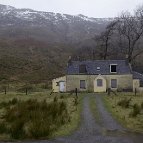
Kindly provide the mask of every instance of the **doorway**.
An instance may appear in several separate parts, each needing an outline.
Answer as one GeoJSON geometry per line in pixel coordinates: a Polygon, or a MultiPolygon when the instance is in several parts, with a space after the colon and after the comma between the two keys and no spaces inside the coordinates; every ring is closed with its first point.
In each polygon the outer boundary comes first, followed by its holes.
{"type": "Polygon", "coordinates": [[[107,84],[106,86],[107,82],[106,84],[106,79],[100,75],[96,77],[94,81],[94,92],[106,92],[106,90],[107,84]]]}

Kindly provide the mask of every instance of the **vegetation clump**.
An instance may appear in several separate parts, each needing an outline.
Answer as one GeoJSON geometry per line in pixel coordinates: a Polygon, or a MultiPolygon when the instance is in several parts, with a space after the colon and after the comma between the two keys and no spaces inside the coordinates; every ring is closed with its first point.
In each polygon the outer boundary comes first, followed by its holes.
{"type": "Polygon", "coordinates": [[[129,108],[131,100],[133,99],[129,98],[131,99],[124,98],[126,99],[123,99],[117,103],[117,105],[122,107],[125,108],[129,108]]]}
{"type": "Polygon", "coordinates": [[[131,117],[136,117],[139,113],[140,115],[141,109],[141,108],[138,104],[134,104],[133,107],[133,111],[128,115],[131,117]]]}
{"type": "Polygon", "coordinates": [[[61,126],[69,122],[70,122],[70,117],[67,109],[67,105],[64,101],[60,102],[59,103],[56,99],[56,103],[55,100],[50,103],[47,103],[46,100],[39,102],[35,99],[26,101],[21,101],[17,102],[16,98],[11,101],[13,104],[13,106],[8,106],[6,109],[6,113],[3,118],[4,118],[4,120],[3,124],[0,124],[0,132],[3,133],[8,133],[14,139],[33,138],[37,138],[35,139],[47,137],[51,136],[54,131],[55,131],[61,126]]]}
{"type": "Polygon", "coordinates": [[[61,94],[60,99],[64,99],[64,95],[62,95],[61,94]]]}
{"type": "Polygon", "coordinates": [[[73,99],[75,100],[72,102],[74,102],[74,106],[77,106],[78,104],[78,98],[77,97],[73,99]]]}
{"type": "Polygon", "coordinates": [[[58,97],[56,95],[53,100],[53,102],[58,102],[58,97]]]}

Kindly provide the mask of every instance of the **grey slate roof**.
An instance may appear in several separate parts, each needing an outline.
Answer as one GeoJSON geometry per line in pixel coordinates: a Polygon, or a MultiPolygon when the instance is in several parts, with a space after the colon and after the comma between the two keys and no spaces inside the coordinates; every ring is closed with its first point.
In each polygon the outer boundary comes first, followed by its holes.
{"type": "Polygon", "coordinates": [[[67,74],[70,75],[79,75],[80,73],[79,74],[79,69],[80,65],[86,65],[86,67],[87,73],[85,74],[92,75],[99,75],[97,74],[108,75],[113,73],[110,73],[110,65],[113,64],[117,64],[117,73],[115,74],[131,74],[131,70],[129,64],[124,60],[95,60],[93,61],[73,61],[68,65],[67,70],[67,74]],[[100,67],[100,71],[97,70],[97,67],[100,67]]]}

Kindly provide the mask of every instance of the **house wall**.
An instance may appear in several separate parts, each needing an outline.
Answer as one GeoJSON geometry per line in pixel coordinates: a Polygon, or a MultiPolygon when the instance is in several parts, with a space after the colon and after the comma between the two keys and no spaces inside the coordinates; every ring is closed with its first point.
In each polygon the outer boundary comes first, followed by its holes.
{"type": "Polygon", "coordinates": [[[60,89],[59,84],[56,83],[59,83],[60,81],[64,81],[65,83],[65,91],[63,92],[66,92],[66,76],[62,76],[64,77],[60,77],[52,80],[52,88],[53,92],[60,92],[60,89]]]}
{"type": "Polygon", "coordinates": [[[136,89],[136,92],[143,93],[143,87],[140,86],[140,80],[138,79],[134,79],[133,82],[133,91],[134,93],[136,89]]]}
{"type": "Polygon", "coordinates": [[[143,87],[139,87],[137,90],[137,92],[142,93],[143,93],[143,87]]]}
{"type": "MultiPolygon", "coordinates": [[[[79,91],[85,91],[94,92],[94,83],[95,77],[96,79],[98,75],[67,75],[67,79],[66,86],[67,91],[71,91],[76,89],[74,88],[78,88],[79,91]],[[80,80],[85,80],[86,82],[86,89],[80,89],[80,80]]],[[[107,85],[106,87],[109,88],[111,87],[111,79],[117,79],[117,82],[118,90],[122,91],[123,90],[132,90],[133,88],[133,78],[132,74],[127,74],[129,75],[101,75],[106,79],[107,85]]]]}
{"type": "Polygon", "coordinates": [[[134,93],[136,88],[137,91],[139,91],[140,85],[140,80],[138,79],[134,79],[133,82],[133,89],[134,93]]]}

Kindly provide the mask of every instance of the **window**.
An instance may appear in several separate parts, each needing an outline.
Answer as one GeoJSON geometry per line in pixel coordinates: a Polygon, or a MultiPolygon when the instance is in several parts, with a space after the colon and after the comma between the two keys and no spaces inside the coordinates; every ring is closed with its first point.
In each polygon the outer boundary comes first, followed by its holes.
{"type": "Polygon", "coordinates": [[[79,68],[79,73],[83,73],[81,74],[87,73],[86,65],[80,65],[79,68]]]}
{"type": "Polygon", "coordinates": [[[86,85],[85,80],[80,80],[80,88],[82,89],[86,89],[86,85]]]}
{"type": "Polygon", "coordinates": [[[59,86],[59,82],[56,82],[56,86],[59,86]]]}
{"type": "Polygon", "coordinates": [[[117,79],[111,79],[111,88],[117,88],[117,79]]]}
{"type": "Polygon", "coordinates": [[[100,67],[97,67],[97,71],[100,71],[100,67]]]}
{"type": "Polygon", "coordinates": [[[103,80],[101,79],[97,79],[97,85],[98,87],[102,87],[103,85],[103,80]]]}
{"type": "Polygon", "coordinates": [[[112,73],[116,73],[117,71],[117,65],[113,64],[114,65],[110,65],[110,72],[112,73]]]}

